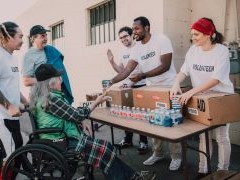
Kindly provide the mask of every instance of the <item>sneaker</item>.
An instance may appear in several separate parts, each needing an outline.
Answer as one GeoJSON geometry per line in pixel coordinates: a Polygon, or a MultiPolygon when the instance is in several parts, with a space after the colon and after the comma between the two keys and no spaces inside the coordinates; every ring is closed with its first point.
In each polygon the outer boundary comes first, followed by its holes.
{"type": "Polygon", "coordinates": [[[179,169],[181,165],[181,159],[172,159],[171,164],[170,162],[169,170],[170,170],[174,171],[179,169]]]}
{"type": "Polygon", "coordinates": [[[133,144],[132,142],[126,142],[124,138],[121,142],[120,140],[120,143],[118,145],[122,148],[126,148],[134,145],[133,144]]]}
{"type": "Polygon", "coordinates": [[[140,154],[146,154],[148,151],[148,144],[141,142],[139,143],[138,152],[140,154]]]}
{"type": "Polygon", "coordinates": [[[142,163],[145,165],[150,166],[163,159],[164,157],[163,156],[159,157],[159,156],[152,155],[152,156],[147,159],[147,160],[142,163]]]}
{"type": "Polygon", "coordinates": [[[132,179],[135,180],[154,180],[156,177],[156,173],[154,172],[145,171],[141,171],[141,172],[136,174],[136,176],[132,179]]]}

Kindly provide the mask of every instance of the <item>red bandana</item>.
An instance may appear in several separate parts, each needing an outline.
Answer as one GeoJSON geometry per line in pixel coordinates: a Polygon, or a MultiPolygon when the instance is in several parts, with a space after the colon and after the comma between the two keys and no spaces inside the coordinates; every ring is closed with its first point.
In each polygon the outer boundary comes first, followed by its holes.
{"type": "Polygon", "coordinates": [[[215,32],[215,28],[212,22],[206,19],[202,18],[198,20],[192,24],[191,29],[194,29],[203,33],[204,34],[212,36],[215,32]]]}

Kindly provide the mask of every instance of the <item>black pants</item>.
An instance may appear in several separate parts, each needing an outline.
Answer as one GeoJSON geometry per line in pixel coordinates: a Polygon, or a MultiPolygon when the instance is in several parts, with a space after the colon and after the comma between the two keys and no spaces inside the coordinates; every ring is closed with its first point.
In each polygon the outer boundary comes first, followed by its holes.
{"type": "MultiPolygon", "coordinates": [[[[133,133],[128,131],[125,131],[125,136],[124,140],[129,143],[133,142],[132,141],[133,133]]],[[[140,137],[140,142],[142,142],[146,144],[148,144],[147,136],[139,135],[140,137]]],[[[131,88],[137,88],[145,86],[145,84],[143,85],[135,85],[131,88]]]]}
{"type": "MultiPolygon", "coordinates": [[[[125,136],[124,140],[129,143],[133,142],[132,141],[133,133],[128,131],[125,131],[125,136]]],[[[140,136],[140,142],[142,142],[146,144],[148,144],[147,136],[142,135],[138,135],[140,136]]]]}
{"type": "MultiPolygon", "coordinates": [[[[15,146],[15,150],[23,145],[23,140],[20,129],[20,124],[19,120],[14,120],[4,119],[4,123],[7,128],[10,132],[12,136],[15,146]]],[[[17,158],[16,158],[14,166],[19,169],[21,165],[22,159],[21,161],[21,157],[17,158]]],[[[14,180],[16,178],[17,174],[18,173],[13,173],[13,176],[12,174],[11,180],[14,180]]]]}

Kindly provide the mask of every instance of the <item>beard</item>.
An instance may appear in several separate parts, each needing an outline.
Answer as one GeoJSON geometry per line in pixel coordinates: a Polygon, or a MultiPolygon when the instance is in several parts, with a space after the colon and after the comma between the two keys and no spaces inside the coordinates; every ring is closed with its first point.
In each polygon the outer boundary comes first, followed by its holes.
{"type": "Polygon", "coordinates": [[[136,41],[142,41],[144,38],[144,36],[135,35],[134,38],[136,41]]]}

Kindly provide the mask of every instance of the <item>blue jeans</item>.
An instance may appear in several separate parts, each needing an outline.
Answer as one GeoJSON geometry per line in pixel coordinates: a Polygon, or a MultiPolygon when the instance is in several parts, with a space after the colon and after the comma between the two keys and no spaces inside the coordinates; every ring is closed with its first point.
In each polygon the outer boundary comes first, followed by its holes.
{"type": "Polygon", "coordinates": [[[116,157],[112,163],[112,164],[108,171],[108,174],[104,174],[107,180],[131,180],[134,176],[136,173],[136,171],[135,171],[130,167],[118,158],[116,157]]]}

